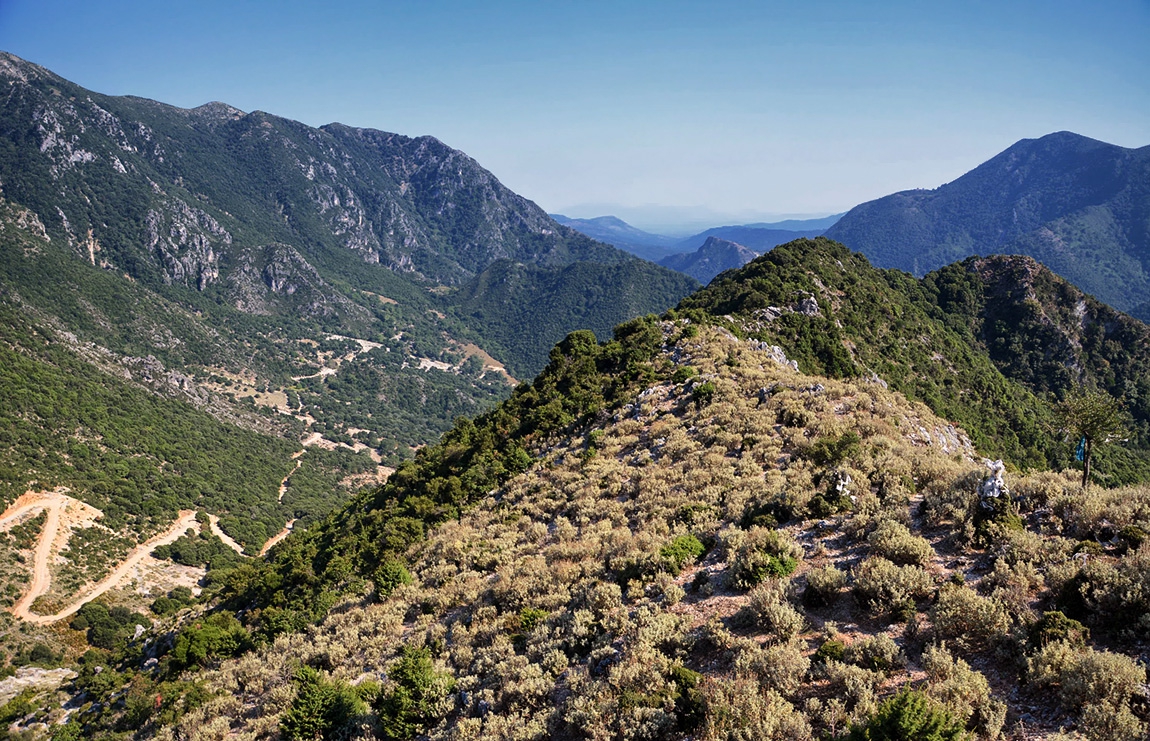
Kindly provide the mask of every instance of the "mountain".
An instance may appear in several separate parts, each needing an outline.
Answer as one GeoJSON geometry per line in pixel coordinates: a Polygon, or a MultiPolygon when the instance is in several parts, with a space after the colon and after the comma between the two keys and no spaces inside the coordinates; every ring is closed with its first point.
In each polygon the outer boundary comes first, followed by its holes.
{"type": "MultiPolygon", "coordinates": [[[[68,689],[70,733],[94,736],[114,729],[140,737],[193,738],[200,728],[239,736],[278,733],[283,737],[796,739],[878,737],[882,726],[943,729],[950,738],[997,739],[1023,725],[1027,734],[1050,737],[1069,728],[1091,741],[1144,738],[1150,724],[1143,698],[1147,567],[1150,491],[1145,484],[1083,490],[1074,471],[1018,471],[1027,426],[1050,412],[1035,383],[1063,383],[1051,360],[1076,358],[1085,381],[1105,381],[1104,355],[1112,319],[1143,329],[1024,258],[973,259],[918,280],[898,271],[876,269],[840,245],[819,238],[782,246],[685,299],[674,311],[621,324],[605,344],[581,330],[555,346],[543,373],[476,420],[463,419],[378,488],[221,581],[213,612],[196,605],[134,642],[128,633],[81,665],[68,689]],[[1081,343],[1000,352],[983,326],[1007,322],[1011,307],[1081,343]],[[980,426],[972,433],[931,408],[955,409],[980,426]],[[1006,452],[1006,471],[981,457],[1006,452]]],[[[39,714],[12,711],[22,727],[66,713],[46,705],[39,714]]]]}
{"type": "Polygon", "coordinates": [[[704,284],[709,283],[711,279],[723,271],[738,268],[757,257],[757,253],[738,243],[710,235],[696,252],[672,255],[660,261],[661,265],[689,275],[704,284]]]}
{"type": "Polygon", "coordinates": [[[546,364],[553,343],[548,339],[574,325],[589,329],[601,337],[610,336],[618,316],[640,316],[652,312],[652,304],[644,297],[652,295],[671,295],[682,292],[685,284],[697,288],[698,283],[677,273],[655,270],[648,264],[634,259],[605,268],[597,264],[580,262],[554,270],[502,260],[495,262],[454,298],[459,315],[481,334],[490,348],[500,356],[526,359],[523,363],[508,363],[508,368],[525,377],[546,364]]]}
{"type": "MultiPolygon", "coordinates": [[[[55,539],[48,524],[31,532],[47,534],[42,595],[29,608],[37,621],[84,595],[139,544],[199,512],[225,547],[254,557],[292,526],[307,527],[440,437],[459,416],[477,416],[511,393],[515,376],[532,377],[546,362],[546,347],[585,325],[605,333],[631,315],[665,310],[698,285],[690,278],[637,259],[554,222],[534,204],[509,190],[471,158],[431,137],[414,138],[333,124],[316,129],[262,112],[245,113],[220,102],[187,110],[140,98],[100,96],[10,54],[0,54],[0,313],[5,317],[0,378],[0,500],[17,510],[12,527],[60,508],[99,512],[55,539]],[[546,307],[546,320],[507,325],[515,299],[546,307]],[[12,504],[26,495],[36,507],[12,504]]],[[[0,547],[0,560],[10,565],[0,600],[12,606],[24,595],[34,554],[21,540],[0,547]]]]}
{"type": "Polygon", "coordinates": [[[679,308],[705,310],[709,315],[739,317],[741,331],[758,340],[780,345],[803,371],[839,377],[875,377],[965,428],[981,451],[1026,467],[1067,466],[1071,450],[1051,432],[1050,400],[1063,398],[1080,388],[1099,388],[1120,399],[1134,416],[1133,445],[1114,449],[1106,474],[1116,483],[1140,480],[1150,473],[1150,328],[1096,301],[1031,259],[998,257],[955,264],[917,281],[900,271],[873,268],[862,255],[821,237],[781,246],[736,271],[722,276],[683,301],[679,308]]]}
{"type": "Polygon", "coordinates": [[[766,252],[776,246],[801,238],[813,238],[822,234],[823,230],[819,229],[799,231],[749,226],[724,226],[710,229],[679,241],[676,247],[682,250],[694,250],[709,238],[714,237],[742,244],[759,253],[766,252]]]}
{"type": "Polygon", "coordinates": [[[614,246],[644,259],[656,262],[668,254],[667,249],[673,247],[677,242],[676,238],[646,232],[637,228],[614,216],[604,216],[587,219],[576,219],[557,214],[549,215],[558,222],[592,238],[614,246]]]}
{"type": "Polygon", "coordinates": [[[814,231],[819,230],[824,231],[829,228],[843,216],[845,212],[816,218],[804,219],[788,219],[775,222],[762,222],[745,224],[744,226],[757,228],[793,231],[814,231]]]}
{"type": "Polygon", "coordinates": [[[613,216],[605,216],[588,219],[574,219],[561,215],[551,214],[555,220],[586,235],[648,260],[662,264],[666,258],[696,251],[712,236],[742,244],[759,253],[765,252],[778,245],[800,238],[812,238],[820,235],[839,218],[841,214],[811,220],[788,220],[775,223],[761,223],[715,227],[685,238],[670,237],[642,231],[613,216]]]}
{"type": "Polygon", "coordinates": [[[760,223],[714,227],[681,240],[674,246],[684,251],[693,251],[707,239],[712,236],[740,243],[761,254],[778,245],[802,238],[813,238],[821,235],[842,216],[838,214],[818,219],[804,220],[790,220],[773,223],[760,223]]]}
{"type": "Polygon", "coordinates": [[[1030,255],[1088,293],[1121,310],[1150,318],[1146,305],[1150,298],[1150,147],[1127,149],[1067,132],[1059,132],[1036,139],[1023,140],[954,181],[933,190],[904,191],[855,207],[827,231],[826,235],[866,254],[877,265],[897,268],[920,275],[971,255],[998,253],[1030,255]]]}

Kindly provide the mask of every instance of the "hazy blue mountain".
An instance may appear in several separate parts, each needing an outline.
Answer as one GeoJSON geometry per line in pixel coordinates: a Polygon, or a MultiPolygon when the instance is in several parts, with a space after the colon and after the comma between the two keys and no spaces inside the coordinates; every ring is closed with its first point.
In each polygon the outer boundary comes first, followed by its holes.
{"type": "Polygon", "coordinates": [[[1150,319],[1150,147],[1129,149],[1061,131],[1036,139],[1023,140],[954,181],[933,190],[908,190],[857,206],[841,218],[825,235],[866,254],[876,265],[898,268],[920,275],[971,255],[1009,253],[1030,255],[1087,292],[1118,308],[1150,319]]]}
{"type": "Polygon", "coordinates": [[[694,252],[671,255],[660,261],[661,265],[689,275],[704,284],[708,283],[717,275],[727,270],[739,268],[754,259],[759,254],[743,245],[729,240],[711,236],[694,252]]]}
{"type": "Polygon", "coordinates": [[[776,229],[792,231],[803,231],[824,230],[828,229],[842,217],[845,212],[818,218],[806,219],[789,219],[773,222],[748,223],[742,226],[769,229],[776,229]]]}
{"type": "Polygon", "coordinates": [[[560,214],[549,215],[559,223],[572,228],[586,235],[648,260],[655,262],[668,255],[674,253],[674,248],[678,241],[676,238],[643,231],[614,216],[603,216],[586,219],[571,218],[560,214]]]}
{"type": "Polygon", "coordinates": [[[576,219],[557,214],[550,214],[555,220],[593,238],[613,245],[638,256],[661,264],[664,258],[697,250],[711,236],[739,243],[761,253],[777,245],[801,238],[812,238],[820,235],[839,218],[841,214],[811,220],[786,220],[778,222],[713,227],[688,237],[673,237],[643,231],[614,216],[604,216],[587,219],[576,219]]]}
{"type": "Polygon", "coordinates": [[[694,251],[710,238],[714,237],[739,243],[759,253],[766,252],[778,245],[802,238],[813,238],[823,234],[824,229],[813,229],[798,231],[750,225],[732,225],[712,228],[678,241],[676,247],[678,251],[694,251]]]}

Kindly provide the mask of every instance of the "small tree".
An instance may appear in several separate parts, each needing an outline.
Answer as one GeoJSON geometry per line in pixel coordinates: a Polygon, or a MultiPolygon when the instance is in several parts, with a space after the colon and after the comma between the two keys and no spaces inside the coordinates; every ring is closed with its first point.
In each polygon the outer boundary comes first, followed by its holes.
{"type": "Polygon", "coordinates": [[[1062,432],[1082,441],[1081,457],[1084,463],[1082,484],[1084,488],[1088,485],[1095,445],[1104,445],[1120,439],[1127,433],[1130,417],[1118,400],[1106,393],[1093,391],[1080,391],[1070,396],[1059,404],[1056,409],[1057,421],[1062,432]]]}

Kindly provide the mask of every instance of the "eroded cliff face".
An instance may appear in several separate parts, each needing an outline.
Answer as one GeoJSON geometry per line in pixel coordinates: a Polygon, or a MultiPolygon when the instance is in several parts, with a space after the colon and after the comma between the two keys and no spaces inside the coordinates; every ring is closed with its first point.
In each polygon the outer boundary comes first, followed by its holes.
{"type": "Polygon", "coordinates": [[[148,212],[146,219],[147,235],[146,245],[159,263],[165,284],[179,283],[203,291],[206,287],[219,279],[219,258],[222,251],[232,244],[232,235],[202,209],[192,207],[182,200],[175,198],[148,212]]]}

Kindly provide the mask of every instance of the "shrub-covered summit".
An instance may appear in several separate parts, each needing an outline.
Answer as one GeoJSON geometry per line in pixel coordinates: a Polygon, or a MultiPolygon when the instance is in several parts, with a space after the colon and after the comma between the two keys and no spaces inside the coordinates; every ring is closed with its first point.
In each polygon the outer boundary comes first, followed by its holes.
{"type": "Polygon", "coordinates": [[[1027,257],[972,258],[917,279],[901,271],[873,268],[862,255],[820,237],[782,245],[739,270],[720,275],[712,284],[680,302],[681,311],[701,310],[743,335],[778,344],[806,371],[841,377],[876,377],[966,429],[981,451],[1025,468],[1067,464],[1074,449],[1056,433],[1050,414],[1054,402],[1082,388],[1096,388],[1117,397],[1130,411],[1136,423],[1129,445],[1113,449],[1104,473],[1117,483],[1144,479],[1150,471],[1150,328],[1086,295],[1027,257]]]}

